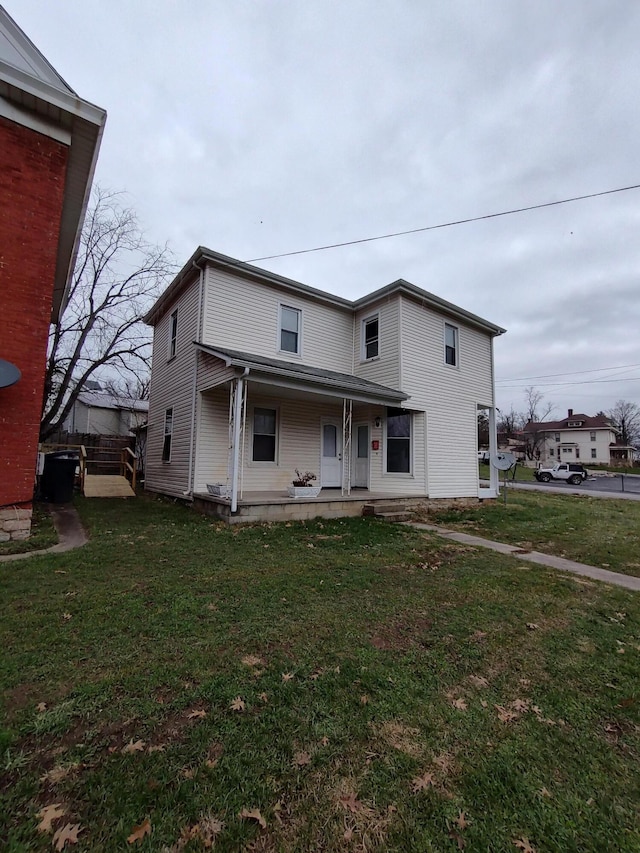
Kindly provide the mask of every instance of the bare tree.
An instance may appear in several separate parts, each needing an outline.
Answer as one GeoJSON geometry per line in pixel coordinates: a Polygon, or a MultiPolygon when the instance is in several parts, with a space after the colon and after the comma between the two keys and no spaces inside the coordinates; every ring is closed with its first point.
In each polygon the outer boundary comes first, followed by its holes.
{"type": "Polygon", "coordinates": [[[498,433],[503,435],[507,438],[513,438],[515,434],[521,430],[523,426],[523,414],[516,411],[513,407],[507,412],[499,411],[499,418],[497,426],[498,433]]]}
{"type": "Polygon", "coordinates": [[[544,396],[540,391],[533,386],[528,386],[524,391],[526,407],[523,417],[526,435],[526,455],[531,460],[540,458],[541,450],[545,436],[544,423],[553,412],[554,407],[551,403],[543,404],[544,396]]]}
{"type": "Polygon", "coordinates": [[[149,374],[151,332],[140,320],[176,269],[168,248],[149,244],[140,231],[135,213],[121,204],[121,195],[95,188],[85,222],[67,306],[58,325],[52,328],[50,334],[40,440],[46,440],[64,421],[87,380],[95,375],[118,377],[122,382],[144,380],[149,374]]]}
{"type": "Polygon", "coordinates": [[[629,446],[636,446],[640,441],[640,408],[637,404],[620,399],[608,413],[608,416],[618,437],[623,444],[629,446]]]}

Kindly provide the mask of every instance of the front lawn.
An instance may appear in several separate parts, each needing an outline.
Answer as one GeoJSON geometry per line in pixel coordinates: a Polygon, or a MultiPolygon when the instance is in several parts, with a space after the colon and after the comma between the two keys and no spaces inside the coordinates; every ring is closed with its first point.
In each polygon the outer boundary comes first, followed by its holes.
{"type": "Polygon", "coordinates": [[[429,514],[424,520],[527,549],[541,551],[629,575],[640,576],[640,502],[589,497],[587,493],[577,496],[539,492],[519,491],[508,489],[506,507],[502,499],[466,509],[453,509],[429,514]]]}
{"type": "Polygon", "coordinates": [[[229,529],[164,500],[140,499],[80,501],[80,510],[93,539],[77,551],[0,566],[3,594],[0,606],[1,680],[4,717],[1,834],[3,851],[48,850],[72,836],[65,850],[230,851],[581,851],[639,851],[638,811],[640,598],[627,590],[613,589],[368,518],[229,529]]]}

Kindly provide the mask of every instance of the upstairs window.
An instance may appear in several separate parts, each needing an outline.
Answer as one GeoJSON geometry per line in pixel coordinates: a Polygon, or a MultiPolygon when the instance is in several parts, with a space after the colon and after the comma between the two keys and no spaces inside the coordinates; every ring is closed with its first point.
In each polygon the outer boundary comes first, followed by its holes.
{"type": "Polygon", "coordinates": [[[164,432],[162,455],[162,461],[167,462],[171,462],[172,429],[173,425],[173,408],[168,408],[165,413],[164,432]]]}
{"type": "Polygon", "coordinates": [[[362,360],[368,360],[378,357],[379,353],[379,319],[377,315],[376,316],[364,319],[362,323],[362,360]]]}
{"type": "Polygon", "coordinates": [[[452,366],[458,366],[458,328],[449,324],[445,324],[445,364],[452,366]]]}
{"type": "Polygon", "coordinates": [[[560,434],[561,433],[557,432],[555,434],[555,440],[556,442],[560,442],[560,434]]]}
{"type": "Polygon", "coordinates": [[[170,316],[169,340],[168,353],[168,359],[174,358],[176,354],[177,338],[177,324],[178,312],[176,309],[170,316]]]}
{"type": "Polygon", "coordinates": [[[274,409],[256,407],[254,410],[253,425],[253,449],[252,460],[258,462],[276,462],[277,411],[274,409]]]}
{"type": "Polygon", "coordinates": [[[590,434],[590,440],[591,442],[595,442],[596,440],[596,433],[595,431],[591,431],[590,434]]]}
{"type": "Polygon", "coordinates": [[[280,308],[280,349],[281,351],[300,355],[301,351],[300,345],[301,319],[301,310],[283,305],[280,308]]]}
{"type": "Polygon", "coordinates": [[[597,452],[596,448],[591,448],[591,457],[592,459],[596,459],[597,457],[597,452]]]}
{"type": "Polygon", "coordinates": [[[411,469],[411,414],[401,409],[393,408],[388,408],[386,423],[387,447],[387,464],[386,469],[388,473],[410,473],[411,469]]]}
{"type": "Polygon", "coordinates": [[[582,426],[583,422],[581,421],[568,421],[567,426],[570,428],[578,428],[582,426]]]}

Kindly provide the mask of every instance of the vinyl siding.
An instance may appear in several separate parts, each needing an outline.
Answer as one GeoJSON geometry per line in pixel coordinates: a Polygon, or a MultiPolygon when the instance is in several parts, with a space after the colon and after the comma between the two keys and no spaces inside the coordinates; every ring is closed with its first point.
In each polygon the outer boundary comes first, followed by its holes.
{"type": "Polygon", "coordinates": [[[292,362],[300,361],[306,364],[346,373],[352,373],[352,355],[353,321],[351,311],[318,303],[313,299],[287,293],[271,286],[241,279],[226,272],[208,268],[206,274],[203,343],[292,362]],[[279,304],[302,310],[301,357],[279,350],[279,304]]]}
{"type": "Polygon", "coordinates": [[[178,497],[184,497],[189,484],[189,469],[193,390],[195,379],[196,349],[192,342],[198,338],[197,324],[198,312],[199,280],[197,276],[170,307],[154,328],[149,417],[145,475],[145,488],[178,497]],[[173,408],[173,428],[171,462],[162,462],[165,414],[167,408],[173,408]],[[168,361],[168,340],[171,313],[178,309],[176,356],[168,361]]]}
{"type": "Polygon", "coordinates": [[[400,388],[401,375],[400,354],[400,296],[394,296],[388,300],[366,308],[356,313],[354,319],[354,353],[355,375],[367,380],[374,382],[396,389],[400,388]],[[362,361],[362,321],[376,314],[379,318],[379,357],[368,361],[362,361]]]}
{"type": "Polygon", "coordinates": [[[428,493],[430,497],[476,496],[478,488],[477,457],[477,405],[493,406],[491,372],[492,344],[491,336],[447,318],[409,299],[402,297],[401,324],[402,351],[401,358],[402,390],[410,395],[407,407],[426,410],[428,493]],[[452,367],[444,363],[444,322],[449,322],[458,328],[458,367],[452,367]]]}
{"type": "MultiPolygon", "coordinates": [[[[342,406],[307,400],[280,399],[263,394],[249,382],[248,387],[246,428],[244,444],[242,483],[244,491],[279,490],[285,491],[293,479],[295,470],[311,471],[320,477],[320,458],[321,424],[323,418],[333,418],[342,423],[342,406]],[[277,463],[252,462],[253,410],[255,406],[276,409],[278,413],[277,446],[277,463]]],[[[201,394],[195,485],[195,492],[205,492],[207,483],[227,483],[229,387],[225,386],[201,394]]]]}

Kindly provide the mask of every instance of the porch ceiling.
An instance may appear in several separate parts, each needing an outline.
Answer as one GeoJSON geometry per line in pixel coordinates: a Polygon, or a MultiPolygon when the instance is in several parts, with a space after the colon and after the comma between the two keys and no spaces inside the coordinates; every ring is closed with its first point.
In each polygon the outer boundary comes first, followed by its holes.
{"type": "Polygon", "coordinates": [[[195,346],[202,351],[223,361],[226,365],[248,370],[247,378],[252,382],[263,384],[265,388],[270,387],[294,391],[300,394],[312,394],[334,399],[347,398],[356,401],[394,407],[401,406],[409,397],[401,391],[377,384],[353,375],[340,373],[297,363],[293,363],[242,352],[213,347],[194,341],[195,346]]]}

